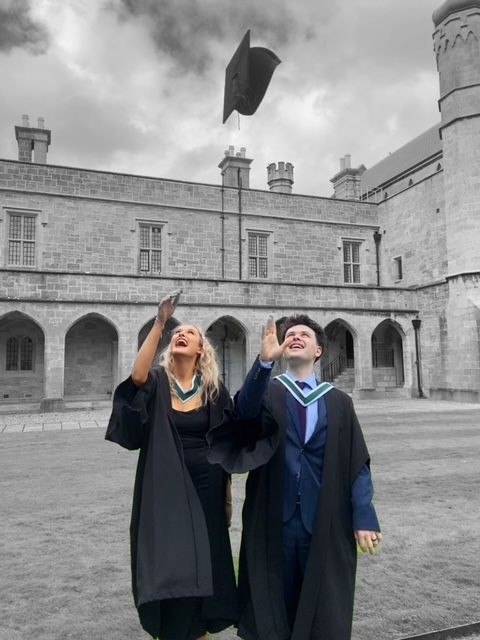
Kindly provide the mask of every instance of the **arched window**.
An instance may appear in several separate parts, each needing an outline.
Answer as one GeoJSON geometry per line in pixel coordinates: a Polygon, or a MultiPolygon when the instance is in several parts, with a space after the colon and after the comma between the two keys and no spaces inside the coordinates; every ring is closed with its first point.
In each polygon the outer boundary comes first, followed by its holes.
{"type": "Polygon", "coordinates": [[[32,339],[28,337],[24,337],[21,342],[20,363],[20,369],[23,371],[29,371],[33,370],[33,343],[32,339]]]}
{"type": "Polygon", "coordinates": [[[18,339],[12,337],[7,340],[6,347],[6,371],[13,371],[18,369],[18,362],[19,348],[18,339]]]}
{"type": "Polygon", "coordinates": [[[20,339],[11,336],[6,343],[6,371],[16,371],[20,370],[25,371],[33,371],[33,340],[29,337],[24,337],[20,339]]]}

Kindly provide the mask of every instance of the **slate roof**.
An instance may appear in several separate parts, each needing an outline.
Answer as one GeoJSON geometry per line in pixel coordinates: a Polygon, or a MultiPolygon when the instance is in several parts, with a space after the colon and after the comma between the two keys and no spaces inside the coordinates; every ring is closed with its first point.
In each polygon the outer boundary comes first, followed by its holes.
{"type": "Polygon", "coordinates": [[[442,152],[442,143],[439,133],[440,124],[437,124],[415,138],[364,172],[361,177],[361,188],[363,192],[385,184],[409,169],[442,152]]]}

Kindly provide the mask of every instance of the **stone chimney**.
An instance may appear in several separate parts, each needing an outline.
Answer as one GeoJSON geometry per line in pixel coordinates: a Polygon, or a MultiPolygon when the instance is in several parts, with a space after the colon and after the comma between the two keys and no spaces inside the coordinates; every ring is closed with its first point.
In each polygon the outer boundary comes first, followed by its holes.
{"type": "Polygon", "coordinates": [[[277,167],[275,163],[271,163],[267,167],[268,184],[271,192],[291,194],[292,190],[292,186],[294,181],[293,176],[293,165],[290,163],[279,162],[277,167]]]}
{"type": "Polygon", "coordinates": [[[31,127],[29,121],[29,115],[22,115],[22,126],[15,126],[15,133],[18,144],[19,156],[19,161],[26,162],[32,162],[32,150],[34,155],[33,162],[42,164],[46,164],[47,160],[47,152],[51,139],[51,131],[45,129],[44,121],[44,117],[39,117],[37,127],[31,127]]]}
{"type": "Polygon", "coordinates": [[[249,189],[249,180],[250,166],[252,159],[245,158],[246,150],[243,146],[239,152],[235,153],[235,149],[232,144],[225,152],[225,156],[218,166],[221,169],[222,181],[223,186],[249,189]]]}
{"type": "Polygon", "coordinates": [[[360,182],[361,176],[367,168],[363,165],[361,165],[357,168],[351,168],[351,155],[347,154],[342,158],[340,158],[340,171],[330,180],[333,184],[334,190],[333,198],[339,199],[360,200],[361,196],[360,182]]]}

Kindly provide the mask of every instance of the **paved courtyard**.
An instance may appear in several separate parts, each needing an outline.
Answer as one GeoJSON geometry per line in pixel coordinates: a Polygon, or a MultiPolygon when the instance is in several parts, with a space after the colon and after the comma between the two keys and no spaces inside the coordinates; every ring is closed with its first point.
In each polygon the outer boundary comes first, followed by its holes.
{"type": "MultiPolygon", "coordinates": [[[[106,429],[110,413],[110,408],[88,410],[74,410],[56,413],[0,413],[0,433],[9,433],[53,431],[65,431],[98,428],[106,429]]],[[[395,399],[355,400],[355,407],[359,417],[363,414],[374,415],[384,415],[386,421],[392,420],[394,415],[414,412],[418,414],[443,412],[442,411],[465,413],[478,410],[480,416],[480,405],[476,404],[452,402],[410,399],[395,399]]]]}

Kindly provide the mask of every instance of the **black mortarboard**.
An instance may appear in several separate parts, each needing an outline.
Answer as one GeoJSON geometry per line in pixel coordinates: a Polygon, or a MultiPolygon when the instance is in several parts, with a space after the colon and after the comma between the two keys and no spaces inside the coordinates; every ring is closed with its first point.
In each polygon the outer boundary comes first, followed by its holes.
{"type": "Polygon", "coordinates": [[[251,115],[255,113],[265,94],[276,66],[281,62],[273,52],[265,48],[259,47],[250,48],[250,30],[248,30],[228,65],[226,69],[224,102],[223,123],[227,120],[232,111],[236,109],[241,115],[251,115]]]}

